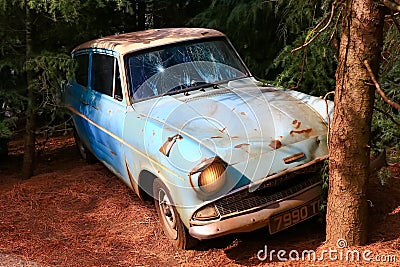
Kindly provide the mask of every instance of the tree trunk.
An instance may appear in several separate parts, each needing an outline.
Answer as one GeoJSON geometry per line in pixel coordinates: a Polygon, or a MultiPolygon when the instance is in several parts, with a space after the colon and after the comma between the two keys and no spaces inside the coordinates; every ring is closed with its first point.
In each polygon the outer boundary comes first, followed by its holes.
{"type": "Polygon", "coordinates": [[[350,245],[360,245],[366,242],[367,232],[367,211],[366,187],[369,175],[371,125],[374,97],[374,87],[369,74],[362,61],[368,60],[376,76],[379,70],[381,49],[383,41],[383,22],[384,16],[383,11],[374,0],[347,0],[345,4],[344,15],[336,76],[335,107],[330,137],[329,152],[330,163],[326,234],[327,244],[336,245],[339,239],[343,239],[350,245]]]}
{"type": "MultiPolygon", "coordinates": [[[[27,93],[28,101],[26,115],[26,121],[24,141],[24,154],[22,170],[22,179],[29,179],[33,174],[35,159],[35,130],[36,126],[35,121],[35,110],[36,102],[33,85],[33,79],[32,70],[31,72],[27,66],[26,72],[27,86],[27,93]]],[[[25,63],[28,67],[29,62],[32,58],[32,41],[31,32],[32,30],[30,8],[26,5],[25,9],[26,15],[26,20],[25,24],[26,32],[26,61],[25,63]]]]}

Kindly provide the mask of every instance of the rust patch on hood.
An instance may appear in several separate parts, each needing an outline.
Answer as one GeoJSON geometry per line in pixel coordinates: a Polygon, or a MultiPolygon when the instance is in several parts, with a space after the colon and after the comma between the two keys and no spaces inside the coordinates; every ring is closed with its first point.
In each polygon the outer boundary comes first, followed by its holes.
{"type": "Polygon", "coordinates": [[[250,144],[244,143],[243,144],[239,144],[233,147],[238,148],[242,148],[244,146],[250,146],[250,144]]]}
{"type": "Polygon", "coordinates": [[[290,131],[290,135],[297,134],[307,134],[311,133],[313,129],[311,128],[303,130],[294,130],[290,131]]]}
{"type": "Polygon", "coordinates": [[[282,147],[282,144],[280,140],[272,140],[270,144],[269,145],[270,147],[274,149],[278,149],[282,147]]]}
{"type": "Polygon", "coordinates": [[[301,122],[297,120],[294,120],[292,123],[296,129],[299,129],[301,125],[301,122]]]}

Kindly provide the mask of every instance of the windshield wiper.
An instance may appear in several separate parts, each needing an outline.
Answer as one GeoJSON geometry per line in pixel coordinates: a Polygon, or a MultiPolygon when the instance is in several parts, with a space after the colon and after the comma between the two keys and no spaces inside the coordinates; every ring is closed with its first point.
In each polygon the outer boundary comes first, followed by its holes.
{"type": "Polygon", "coordinates": [[[212,87],[215,89],[217,89],[220,82],[216,83],[199,82],[195,82],[195,84],[192,83],[190,86],[184,84],[180,85],[179,85],[162,94],[161,95],[161,96],[168,95],[173,95],[181,93],[188,93],[188,92],[200,89],[204,89],[208,87],[212,87]]]}
{"type": "Polygon", "coordinates": [[[227,82],[242,79],[246,77],[238,77],[234,78],[213,82],[195,81],[193,86],[193,81],[191,85],[182,84],[177,86],[162,94],[160,94],[160,96],[169,95],[173,95],[181,93],[185,93],[185,95],[188,95],[191,91],[208,88],[209,87],[213,87],[213,89],[218,89],[220,84],[227,83],[227,82]]]}

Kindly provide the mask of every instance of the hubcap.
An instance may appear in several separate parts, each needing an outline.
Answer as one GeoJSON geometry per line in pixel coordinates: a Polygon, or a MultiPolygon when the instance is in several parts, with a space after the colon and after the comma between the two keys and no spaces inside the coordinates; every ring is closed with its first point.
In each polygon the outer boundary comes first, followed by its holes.
{"type": "Polygon", "coordinates": [[[160,209],[162,222],[167,233],[172,239],[176,239],[178,234],[176,227],[177,222],[177,218],[168,196],[164,190],[163,189],[159,189],[159,193],[158,197],[159,201],[159,207],[160,209]]]}

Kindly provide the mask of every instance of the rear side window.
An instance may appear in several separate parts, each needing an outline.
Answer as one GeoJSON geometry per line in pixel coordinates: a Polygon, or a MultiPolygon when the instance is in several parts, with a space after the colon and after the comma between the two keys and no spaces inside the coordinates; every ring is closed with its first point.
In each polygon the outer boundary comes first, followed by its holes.
{"type": "Polygon", "coordinates": [[[111,56],[100,54],[93,54],[92,61],[92,89],[101,93],[111,96],[113,95],[114,69],[114,65],[115,59],[111,56]]]}
{"type": "Polygon", "coordinates": [[[75,78],[77,83],[85,87],[87,87],[88,83],[88,73],[89,59],[89,55],[87,54],[80,54],[82,55],[75,56],[76,63],[77,65],[75,69],[75,78]]]}

